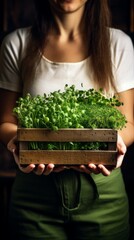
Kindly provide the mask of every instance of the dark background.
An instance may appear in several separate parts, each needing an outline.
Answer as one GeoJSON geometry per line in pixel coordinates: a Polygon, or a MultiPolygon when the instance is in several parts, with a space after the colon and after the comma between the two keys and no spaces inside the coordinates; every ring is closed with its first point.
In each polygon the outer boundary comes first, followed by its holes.
{"type": "MultiPolygon", "coordinates": [[[[18,0],[1,0],[0,3],[0,32],[5,32],[10,31],[16,28],[25,26],[30,25],[34,17],[34,13],[33,0],[22,0],[24,1],[18,0]]],[[[107,0],[109,1],[109,5],[111,9],[113,22],[113,26],[121,29],[128,32],[130,31],[134,31],[134,26],[132,22],[132,18],[131,16],[132,10],[133,0],[107,0]]]]}
{"type": "MultiPolygon", "coordinates": [[[[34,11],[33,0],[0,0],[0,42],[1,43],[4,36],[15,29],[21,27],[25,27],[31,25],[34,18],[34,11]]],[[[0,239],[2,240],[6,239],[8,230],[7,227],[7,218],[11,187],[15,178],[15,169],[16,167],[12,156],[0,142],[0,239]]],[[[109,5],[111,10],[112,18],[112,26],[120,29],[127,33],[131,38],[134,43],[134,0],[109,0],[109,5]]],[[[130,239],[134,240],[134,234],[133,230],[134,222],[134,187],[133,189],[134,183],[134,144],[129,147],[125,157],[124,162],[122,167],[122,171],[125,183],[129,201],[130,207],[130,216],[131,234],[130,239]]]]}
{"type": "MultiPolygon", "coordinates": [[[[24,1],[18,0],[1,0],[0,3],[0,39],[2,39],[4,35],[13,30],[20,27],[24,27],[30,25],[32,22],[34,18],[34,7],[33,0],[22,0],[24,1]]],[[[126,32],[131,35],[134,31],[134,0],[108,0],[112,15],[112,26],[120,29],[126,32]]]]}

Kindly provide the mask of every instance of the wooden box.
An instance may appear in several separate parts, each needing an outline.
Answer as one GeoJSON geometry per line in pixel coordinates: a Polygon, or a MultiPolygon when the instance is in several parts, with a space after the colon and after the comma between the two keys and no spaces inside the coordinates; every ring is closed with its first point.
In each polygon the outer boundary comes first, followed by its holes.
{"type": "Polygon", "coordinates": [[[30,164],[32,163],[37,164],[42,163],[46,164],[51,163],[56,164],[67,165],[67,164],[71,165],[87,164],[91,162],[97,164],[112,165],[116,165],[117,152],[116,148],[117,136],[117,131],[112,129],[61,129],[57,131],[53,131],[48,129],[38,128],[18,128],[18,132],[17,134],[19,145],[19,159],[21,164],[30,164]],[[108,142],[108,150],[28,150],[28,142],[32,142],[30,141],[35,142],[71,142],[96,142],[94,141],[101,142],[108,142]]]}

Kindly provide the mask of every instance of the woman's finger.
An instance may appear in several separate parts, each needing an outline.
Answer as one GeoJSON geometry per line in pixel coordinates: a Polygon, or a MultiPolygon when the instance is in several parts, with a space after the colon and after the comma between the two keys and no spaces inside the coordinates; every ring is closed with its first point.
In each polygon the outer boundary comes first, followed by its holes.
{"type": "Polygon", "coordinates": [[[46,164],[45,169],[43,174],[45,175],[49,175],[53,170],[55,166],[55,165],[51,163],[47,165],[46,164]]]}

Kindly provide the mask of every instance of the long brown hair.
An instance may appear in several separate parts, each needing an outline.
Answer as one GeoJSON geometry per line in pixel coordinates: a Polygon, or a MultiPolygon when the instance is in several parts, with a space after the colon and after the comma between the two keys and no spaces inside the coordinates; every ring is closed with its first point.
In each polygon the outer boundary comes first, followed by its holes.
{"type": "MultiPolygon", "coordinates": [[[[112,87],[115,91],[112,69],[111,55],[110,42],[110,35],[109,31],[110,21],[110,15],[107,0],[89,0],[86,2],[85,13],[85,25],[87,29],[87,38],[89,49],[88,53],[91,57],[91,61],[94,77],[94,82],[97,88],[102,88],[106,90],[112,87]]],[[[35,70],[41,58],[40,52],[44,49],[48,32],[50,27],[54,25],[54,21],[49,2],[48,0],[42,1],[38,0],[34,0],[35,4],[36,14],[35,22],[32,27],[30,32],[29,41],[27,45],[26,52],[25,56],[22,61],[21,68],[23,76],[29,76],[30,79],[34,76],[35,70]]]]}

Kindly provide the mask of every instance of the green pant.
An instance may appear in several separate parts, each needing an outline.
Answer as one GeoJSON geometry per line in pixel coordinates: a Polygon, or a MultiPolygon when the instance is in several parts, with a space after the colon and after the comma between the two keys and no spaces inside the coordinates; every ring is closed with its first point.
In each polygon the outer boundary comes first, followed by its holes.
{"type": "Polygon", "coordinates": [[[124,187],[124,185],[120,169],[118,169],[113,171],[111,175],[105,178],[102,174],[96,175],[89,175],[70,170],[66,170],[60,173],[53,173],[48,176],[37,176],[34,174],[28,174],[18,173],[13,187],[12,198],[10,210],[11,238],[15,240],[120,240],[127,240],[129,231],[128,220],[128,203],[124,187]]]}

